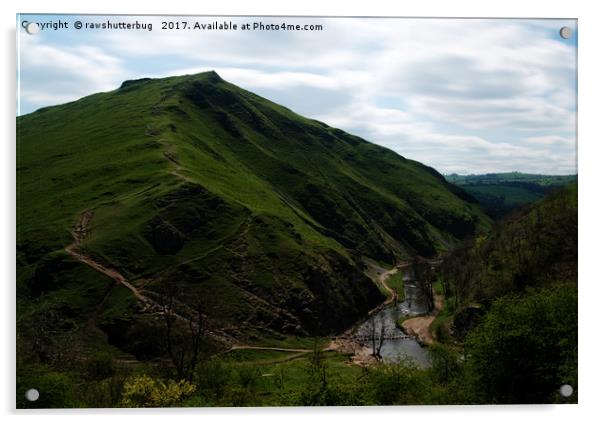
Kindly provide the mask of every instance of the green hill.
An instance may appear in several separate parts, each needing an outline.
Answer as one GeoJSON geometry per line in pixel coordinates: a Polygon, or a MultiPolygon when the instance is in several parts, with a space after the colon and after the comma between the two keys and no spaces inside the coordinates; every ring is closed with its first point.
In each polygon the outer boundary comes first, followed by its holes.
{"type": "Polygon", "coordinates": [[[552,175],[530,174],[514,172],[494,173],[474,175],[463,175],[453,174],[444,176],[447,181],[461,187],[478,201],[483,207],[486,213],[493,218],[499,218],[524,205],[536,202],[552,191],[577,180],[577,175],[552,175]]]}
{"type": "Polygon", "coordinates": [[[363,256],[391,263],[414,255],[433,256],[470,233],[489,226],[490,221],[463,191],[447,183],[435,170],[318,121],[306,119],[285,108],[222,80],[215,72],[187,76],[126,81],[117,91],[95,94],[67,104],[45,108],[17,119],[17,291],[19,320],[32,319],[43,309],[69,327],[88,320],[109,342],[140,357],[158,355],[155,309],[168,289],[176,293],[179,313],[186,314],[189,307],[201,301],[212,326],[224,336],[239,338],[287,333],[299,335],[332,333],[344,329],[382,301],[382,294],[364,272],[363,256]],[[116,273],[130,285],[114,283],[116,273]]]}
{"type": "Polygon", "coordinates": [[[441,267],[443,286],[446,292],[448,309],[453,312],[452,330],[455,340],[463,344],[467,358],[464,364],[464,378],[461,383],[472,403],[524,403],[577,402],[577,395],[567,398],[560,397],[557,390],[564,384],[570,384],[577,392],[577,342],[578,240],[577,184],[573,183],[550,194],[535,204],[526,206],[496,224],[490,232],[466,241],[445,258],[441,267]]]}
{"type": "Polygon", "coordinates": [[[444,260],[442,268],[447,280],[454,281],[454,295],[460,304],[474,301],[485,304],[502,295],[512,292],[520,292],[529,287],[547,286],[556,282],[577,283],[577,184],[573,183],[550,194],[535,204],[526,206],[496,224],[488,235],[482,234],[471,240],[467,240],[444,260]]]}

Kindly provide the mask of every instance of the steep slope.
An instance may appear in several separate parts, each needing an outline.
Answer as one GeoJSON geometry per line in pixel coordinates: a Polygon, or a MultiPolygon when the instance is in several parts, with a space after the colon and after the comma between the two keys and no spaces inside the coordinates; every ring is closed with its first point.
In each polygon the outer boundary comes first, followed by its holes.
{"type": "Polygon", "coordinates": [[[460,384],[467,396],[463,403],[577,403],[578,383],[578,242],[577,183],[572,183],[548,195],[539,202],[525,207],[501,221],[488,233],[465,243],[444,260],[441,267],[454,341],[462,343],[465,356],[463,377],[460,384]],[[557,389],[564,384],[570,384],[576,392],[571,396],[561,398],[557,389]]]}
{"type": "Polygon", "coordinates": [[[577,221],[577,184],[573,183],[550,194],[537,203],[525,207],[503,220],[497,222],[489,234],[481,235],[457,248],[443,261],[442,270],[445,279],[451,282],[449,294],[454,296],[460,304],[474,301],[488,305],[495,298],[509,293],[523,292],[528,288],[548,286],[555,283],[577,284],[577,221]]]}
{"type": "MultiPolygon", "coordinates": [[[[345,328],[382,300],[380,292],[363,271],[362,255],[389,262],[415,255],[431,256],[462,237],[490,224],[481,210],[433,169],[322,123],[308,119],[222,80],[214,71],[190,76],[126,81],[115,91],[97,94],[63,105],[45,108],[17,119],[17,234],[18,292],[22,312],[38,297],[59,298],[67,313],[77,314],[93,308],[97,322],[112,341],[132,351],[132,342],[152,333],[152,323],[141,314],[133,294],[116,288],[107,275],[119,274],[144,297],[159,304],[167,287],[175,290],[182,305],[201,301],[214,326],[236,337],[261,332],[308,334],[329,333],[345,328]],[[90,282],[90,267],[64,249],[78,238],[77,251],[109,271],[90,282]]],[[[151,348],[137,344],[140,351],[151,348]]]]}

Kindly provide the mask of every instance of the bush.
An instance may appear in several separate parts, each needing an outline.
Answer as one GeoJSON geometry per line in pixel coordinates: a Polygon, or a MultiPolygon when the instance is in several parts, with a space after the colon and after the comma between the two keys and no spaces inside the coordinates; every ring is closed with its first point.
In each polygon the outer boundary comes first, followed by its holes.
{"type": "Polygon", "coordinates": [[[122,375],[115,375],[102,380],[93,380],[83,385],[79,390],[85,407],[98,408],[110,408],[119,406],[121,399],[121,394],[123,390],[124,383],[126,378],[122,375]]]}
{"type": "Polygon", "coordinates": [[[469,333],[466,342],[467,361],[466,365],[468,386],[472,388],[476,402],[487,403],[545,403],[554,402],[556,392],[562,384],[576,381],[577,369],[577,290],[575,285],[563,284],[552,288],[535,290],[520,295],[509,295],[496,300],[481,324],[469,333]]]}
{"type": "Polygon", "coordinates": [[[90,357],[86,362],[86,373],[89,378],[95,380],[102,380],[113,376],[115,372],[113,358],[109,353],[105,352],[97,352],[90,357]]]}
{"type": "Polygon", "coordinates": [[[122,407],[168,407],[180,404],[182,400],[191,395],[195,392],[196,386],[184,380],[177,382],[169,380],[167,384],[161,381],[156,380],[146,375],[143,375],[130,378],[125,382],[122,395],[121,404],[122,407]]]}
{"type": "Polygon", "coordinates": [[[72,379],[66,374],[49,370],[42,366],[38,366],[25,369],[19,369],[17,378],[16,401],[17,408],[71,408],[77,405],[74,397],[73,388],[74,384],[72,379]],[[36,389],[40,392],[39,400],[32,402],[28,401],[25,397],[27,390],[32,388],[36,389]]]}
{"type": "Polygon", "coordinates": [[[427,352],[432,366],[430,370],[436,382],[446,383],[452,380],[460,373],[461,369],[459,354],[454,350],[439,343],[435,343],[429,347],[427,352]]]}
{"type": "Polygon", "coordinates": [[[427,390],[427,380],[425,372],[417,368],[413,363],[408,360],[402,360],[400,363],[388,364],[383,363],[370,370],[369,377],[369,384],[372,389],[375,404],[389,405],[424,404],[424,397],[427,390]]]}
{"type": "Polygon", "coordinates": [[[226,364],[219,359],[213,359],[205,362],[201,362],[197,367],[195,374],[195,380],[197,383],[200,391],[205,395],[214,399],[219,400],[224,398],[232,379],[232,371],[229,365],[226,364]]]}

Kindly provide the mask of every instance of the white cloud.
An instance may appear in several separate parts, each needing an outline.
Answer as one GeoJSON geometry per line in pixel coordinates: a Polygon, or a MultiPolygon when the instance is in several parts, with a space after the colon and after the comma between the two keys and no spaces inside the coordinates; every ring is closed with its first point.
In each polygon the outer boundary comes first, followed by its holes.
{"type": "Polygon", "coordinates": [[[22,38],[20,57],[20,88],[21,102],[33,108],[72,101],[92,93],[114,89],[128,74],[122,60],[109,54],[99,47],[87,45],[61,46],[46,44],[34,37],[22,38]]]}
{"type": "MultiPolygon", "coordinates": [[[[154,23],[154,32],[111,31],[91,35],[78,46],[38,45],[34,43],[22,47],[22,65],[33,75],[23,87],[24,97],[35,103],[87,94],[116,87],[122,79],[190,73],[214,69],[225,79],[308,116],[363,136],[369,140],[391,148],[404,156],[421,160],[443,172],[465,169],[471,171],[523,170],[550,173],[575,172],[575,153],[570,148],[575,141],[575,49],[557,36],[559,26],[574,26],[573,21],[413,19],[284,19],[290,23],[319,23],[325,25],[322,32],[219,32],[159,31],[161,17],[144,17],[154,23]],[[36,82],[35,68],[52,61],[57,85],[41,87],[36,82]]],[[[283,18],[225,18],[239,23],[256,21],[281,22],[283,18]]],[[[205,23],[216,18],[198,18],[205,23]]]]}
{"type": "Polygon", "coordinates": [[[543,136],[527,137],[524,140],[525,142],[537,145],[552,146],[562,146],[566,147],[575,148],[575,141],[573,138],[551,135],[547,136],[543,136]]]}

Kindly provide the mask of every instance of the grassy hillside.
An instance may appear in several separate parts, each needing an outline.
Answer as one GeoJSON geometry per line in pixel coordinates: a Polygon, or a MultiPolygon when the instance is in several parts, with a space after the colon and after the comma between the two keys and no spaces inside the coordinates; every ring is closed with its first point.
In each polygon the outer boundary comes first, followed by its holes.
{"type": "Polygon", "coordinates": [[[449,280],[454,280],[455,292],[459,303],[467,303],[471,301],[486,303],[499,296],[511,292],[522,291],[527,287],[544,286],[557,281],[576,283],[577,279],[577,184],[571,184],[555,192],[533,205],[527,206],[507,218],[497,222],[490,233],[467,241],[445,259],[443,269],[449,280]]]}
{"type": "Polygon", "coordinates": [[[45,108],[17,119],[17,273],[18,313],[23,324],[31,325],[44,306],[52,309],[60,324],[83,331],[88,323],[101,339],[141,358],[162,354],[152,310],[168,292],[174,292],[180,315],[200,303],[212,327],[225,337],[256,339],[267,336],[325,334],[344,329],[384,299],[376,286],[364,273],[363,256],[389,262],[416,255],[433,256],[464,236],[491,225],[479,207],[432,169],[318,121],[306,119],[287,109],[226,82],[213,72],[189,76],[128,81],[115,91],[96,94],[68,104],[45,108]],[[130,282],[131,290],[90,267],[90,263],[130,282]],[[132,288],[145,300],[135,298],[132,288]]]}
{"type": "Polygon", "coordinates": [[[481,204],[487,214],[493,218],[499,218],[524,205],[536,202],[541,199],[548,193],[577,180],[577,175],[550,175],[528,174],[517,172],[509,172],[507,173],[495,173],[476,175],[463,175],[453,174],[444,176],[447,181],[461,187],[481,204]]]}

